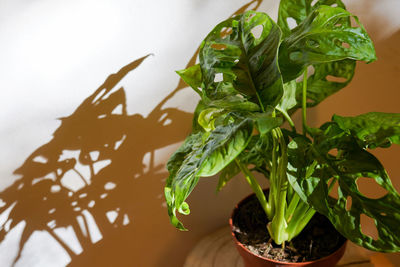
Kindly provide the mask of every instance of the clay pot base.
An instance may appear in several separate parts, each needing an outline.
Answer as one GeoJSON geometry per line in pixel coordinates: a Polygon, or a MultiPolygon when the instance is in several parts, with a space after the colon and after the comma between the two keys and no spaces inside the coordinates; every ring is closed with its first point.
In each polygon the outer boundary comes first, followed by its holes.
{"type": "Polygon", "coordinates": [[[302,233],[290,242],[286,243],[286,247],[283,251],[281,247],[270,241],[270,237],[266,228],[267,219],[265,214],[255,196],[251,195],[240,202],[233,212],[231,223],[234,237],[237,242],[238,251],[243,257],[248,266],[276,266],[276,264],[284,266],[333,266],[337,263],[344,252],[346,239],[339,234],[328,220],[320,214],[316,214],[302,233]],[[267,258],[274,263],[271,265],[258,265],[258,263],[266,260],[267,258]],[[333,257],[336,259],[325,261],[321,260],[327,257],[333,257]],[[310,265],[312,261],[322,262],[317,265],[314,264],[310,265]]]}
{"type": "MultiPolygon", "coordinates": [[[[244,267],[243,260],[233,242],[230,227],[227,225],[203,237],[193,248],[188,254],[185,260],[183,267],[244,267]]],[[[369,258],[370,252],[350,242],[347,242],[346,250],[344,255],[340,261],[339,261],[337,266],[350,267],[374,267],[369,258]]],[[[382,264],[378,266],[395,266],[389,264],[383,265],[382,264]]]]}

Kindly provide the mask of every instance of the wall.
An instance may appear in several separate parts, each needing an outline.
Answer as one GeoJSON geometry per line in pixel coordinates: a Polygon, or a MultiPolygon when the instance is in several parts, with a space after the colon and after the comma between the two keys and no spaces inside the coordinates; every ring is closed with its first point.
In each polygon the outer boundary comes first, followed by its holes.
{"type": "MultiPolygon", "coordinates": [[[[241,178],[232,181],[220,194],[215,194],[216,179],[203,179],[190,198],[192,214],[183,220],[190,232],[178,232],[169,223],[162,194],[166,174],[164,162],[190,131],[191,112],[197,100],[195,94],[181,83],[174,71],[185,67],[194,57],[196,49],[204,36],[215,24],[237,11],[261,4],[258,9],[276,16],[278,1],[245,1],[173,0],[169,1],[87,0],[62,1],[58,0],[3,0],[0,4],[0,71],[2,88],[0,124],[0,181],[1,197],[0,262],[4,266],[60,266],[181,266],[185,256],[201,237],[225,224],[235,202],[250,192],[241,178]]],[[[350,115],[374,109],[378,111],[397,112],[399,61],[400,4],[395,0],[382,1],[359,0],[349,2],[349,9],[359,14],[376,43],[379,61],[370,65],[361,65],[351,86],[311,112],[315,125],[329,118],[340,102],[340,115],[350,115]]],[[[399,173],[395,166],[399,149],[395,148],[383,158],[391,175],[396,178],[399,173]]],[[[395,179],[394,184],[399,189],[400,182],[395,179]]]]}

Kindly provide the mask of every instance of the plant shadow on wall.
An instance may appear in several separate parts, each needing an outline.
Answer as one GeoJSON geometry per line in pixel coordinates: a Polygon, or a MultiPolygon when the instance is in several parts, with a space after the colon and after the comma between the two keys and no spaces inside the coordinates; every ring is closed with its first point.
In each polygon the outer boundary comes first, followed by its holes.
{"type": "MultiPolygon", "coordinates": [[[[133,216],[138,214],[149,221],[152,212],[144,210],[156,206],[161,207],[163,201],[161,197],[163,180],[167,176],[163,165],[154,166],[154,150],[182,141],[184,133],[176,123],[191,120],[191,114],[171,108],[162,108],[165,102],[184,87],[180,86],[162,101],[157,106],[146,118],[138,114],[132,115],[127,114],[124,88],[116,88],[117,83],[144,60],[146,56],[123,67],[118,73],[110,75],[104,83],[76,109],[72,115],[61,119],[61,125],[54,133],[51,141],[40,147],[28,157],[21,167],[14,172],[22,177],[1,193],[0,197],[3,202],[0,212],[10,214],[0,230],[0,240],[3,241],[6,235],[20,224],[24,224],[19,246],[19,251],[14,263],[18,261],[25,244],[35,231],[45,231],[58,242],[71,258],[72,264],[80,252],[59,235],[61,228],[71,229],[84,252],[94,245],[114,244],[115,250],[121,255],[130,253],[109,239],[131,231],[133,216]],[[138,188],[143,191],[160,193],[159,198],[138,193],[138,188]],[[142,163],[146,155],[150,155],[148,167],[142,163]]],[[[108,245],[109,252],[112,256],[112,245],[108,245]]],[[[132,233],[127,238],[132,238],[132,233]]]]}
{"type": "MultiPolygon", "coordinates": [[[[84,266],[89,262],[97,266],[113,266],[118,261],[127,266],[134,266],[135,260],[132,254],[132,246],[135,242],[135,233],[142,231],[137,225],[145,226],[161,208],[167,221],[167,212],[161,207],[163,203],[163,186],[167,173],[164,165],[155,165],[155,151],[166,146],[182,141],[190,130],[182,130],[192,118],[192,114],[175,109],[163,107],[177,92],[187,87],[182,80],[172,92],[167,96],[145,117],[139,114],[129,115],[127,112],[125,88],[116,86],[127,74],[137,68],[148,56],[144,56],[123,67],[116,74],[111,74],[99,88],[91,95],[69,116],[61,119],[61,125],[55,131],[51,140],[32,153],[14,173],[22,177],[0,193],[0,215],[4,218],[0,227],[0,242],[3,242],[9,233],[18,228],[22,229],[18,251],[14,264],[20,259],[24,248],[29,239],[37,232],[45,233],[58,243],[71,259],[69,266],[84,266]],[[149,197],[149,192],[159,193],[149,197]]],[[[250,8],[257,9],[264,0],[253,0],[237,10],[233,15],[241,13],[250,8]]],[[[186,66],[193,65],[197,59],[197,50],[186,66]]]]}

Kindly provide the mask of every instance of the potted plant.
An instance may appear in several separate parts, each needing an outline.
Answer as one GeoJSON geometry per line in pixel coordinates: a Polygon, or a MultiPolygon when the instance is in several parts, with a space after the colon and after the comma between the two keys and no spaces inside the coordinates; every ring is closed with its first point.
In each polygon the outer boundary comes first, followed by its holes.
{"type": "Polygon", "coordinates": [[[357,61],[372,62],[376,59],[373,43],[356,16],[347,11],[340,0],[299,1],[295,0],[281,0],[277,24],[265,13],[249,11],[221,22],[209,33],[200,46],[200,63],[176,73],[202,97],[194,112],[193,131],[166,164],[169,174],[165,188],[165,195],[172,224],[180,230],[186,230],[176,216],[176,212],[187,215],[190,211],[186,199],[201,178],[219,174],[218,191],[234,176],[242,172],[254,192],[265,219],[263,231],[271,238],[270,243],[284,247],[304,230],[316,212],[326,217],[341,235],[356,244],[375,251],[390,252],[400,251],[400,231],[397,225],[400,220],[400,198],[381,163],[369,151],[378,147],[388,148],[392,143],[400,144],[400,114],[393,114],[373,112],[353,117],[333,116],[332,120],[317,128],[308,127],[306,116],[307,107],[314,107],[327,97],[345,87],[353,77],[357,61]],[[367,198],[358,189],[356,181],[361,177],[372,179],[387,191],[386,195],[378,199],[367,198]],[[374,220],[379,236],[376,240],[361,231],[360,218],[363,214],[374,220]],[[269,193],[265,195],[262,188],[253,173],[257,171],[269,179],[269,193]],[[292,114],[298,109],[302,114],[302,131],[293,123],[292,114]],[[338,195],[337,199],[328,195],[336,184],[338,195]],[[296,26],[291,28],[288,23],[295,20],[296,26]]]}

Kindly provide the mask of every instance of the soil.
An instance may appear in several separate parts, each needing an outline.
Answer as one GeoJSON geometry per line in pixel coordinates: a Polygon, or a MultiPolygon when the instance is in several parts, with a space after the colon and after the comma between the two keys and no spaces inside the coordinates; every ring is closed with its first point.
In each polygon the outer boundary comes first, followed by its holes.
{"type": "Polygon", "coordinates": [[[299,262],[312,261],[330,255],[343,245],[346,239],[338,233],[327,218],[317,213],[313,217],[309,223],[300,234],[289,242],[286,242],[284,250],[281,245],[275,244],[271,239],[266,227],[268,220],[265,213],[255,196],[254,194],[240,203],[233,216],[233,230],[238,241],[242,243],[247,249],[257,255],[275,260],[285,262],[299,262]]]}

